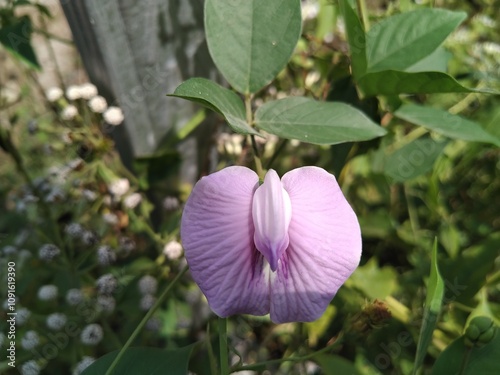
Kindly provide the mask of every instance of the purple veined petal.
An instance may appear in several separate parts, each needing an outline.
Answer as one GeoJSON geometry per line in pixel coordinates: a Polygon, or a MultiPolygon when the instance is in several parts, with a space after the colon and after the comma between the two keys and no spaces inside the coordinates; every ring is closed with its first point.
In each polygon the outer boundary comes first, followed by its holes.
{"type": "Polygon", "coordinates": [[[360,228],[356,215],[345,198],[334,176],[319,167],[302,167],[286,173],[282,178],[282,182],[290,197],[292,208],[292,218],[289,228],[289,246],[279,264],[277,271],[270,274],[271,295],[270,318],[277,323],[296,321],[312,321],[318,319],[324,312],[327,306],[338,290],[359,264],[362,244],[360,228]]]}
{"type": "Polygon", "coordinates": [[[292,212],[290,199],[288,194],[284,188],[278,175],[274,170],[270,169],[265,176],[263,184],[257,188],[253,198],[252,214],[255,230],[254,241],[257,248],[264,256],[270,265],[271,271],[276,271],[278,265],[278,261],[282,256],[289,244],[288,230],[291,218],[292,212]]]}
{"type": "Polygon", "coordinates": [[[254,231],[252,216],[252,199],[258,184],[258,175],[246,167],[235,166],[226,168],[203,178],[196,184],[184,208],[181,224],[181,238],[192,276],[206,297],[211,308],[217,315],[224,317],[240,313],[258,315],[263,315],[269,313],[269,269],[264,258],[256,249],[253,241],[254,231]]]}

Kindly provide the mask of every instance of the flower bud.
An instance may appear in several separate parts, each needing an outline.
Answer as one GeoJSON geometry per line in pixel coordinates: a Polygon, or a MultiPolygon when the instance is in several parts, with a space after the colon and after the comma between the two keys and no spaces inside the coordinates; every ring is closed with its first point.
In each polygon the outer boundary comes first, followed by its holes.
{"type": "Polygon", "coordinates": [[[488,317],[483,316],[479,316],[472,319],[469,324],[465,332],[465,342],[467,346],[472,347],[472,346],[481,347],[490,342],[494,338],[496,334],[497,328],[492,320],[488,317]]]}

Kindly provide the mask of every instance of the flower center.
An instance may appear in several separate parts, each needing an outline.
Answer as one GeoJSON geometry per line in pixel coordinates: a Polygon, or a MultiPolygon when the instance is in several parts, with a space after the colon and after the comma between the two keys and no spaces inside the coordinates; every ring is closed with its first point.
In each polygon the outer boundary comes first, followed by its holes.
{"type": "Polygon", "coordinates": [[[272,271],[276,271],[278,265],[278,261],[286,250],[289,244],[288,228],[291,220],[292,211],[290,198],[287,192],[284,188],[278,175],[272,168],[266,175],[263,184],[256,189],[253,199],[252,213],[255,230],[254,241],[256,247],[264,256],[269,263],[272,271]]]}

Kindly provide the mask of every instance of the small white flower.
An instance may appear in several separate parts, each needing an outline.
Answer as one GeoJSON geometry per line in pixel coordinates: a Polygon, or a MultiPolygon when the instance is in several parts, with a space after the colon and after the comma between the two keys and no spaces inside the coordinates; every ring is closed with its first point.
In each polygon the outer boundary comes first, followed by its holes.
{"type": "Polygon", "coordinates": [[[174,240],[169,242],[164,246],[163,253],[167,258],[171,260],[175,260],[180,258],[182,254],[182,245],[178,242],[174,240]]]}
{"type": "Polygon", "coordinates": [[[144,311],[146,311],[150,309],[154,304],[156,302],[156,298],[153,295],[147,294],[143,296],[140,301],[140,309],[144,311]]]}
{"type": "Polygon", "coordinates": [[[48,328],[54,330],[59,330],[63,328],[66,324],[67,322],[67,318],[65,314],[61,313],[54,313],[52,314],[51,314],[47,317],[46,322],[48,328]]]}
{"type": "Polygon", "coordinates": [[[28,321],[31,315],[31,311],[24,307],[17,310],[16,321],[16,325],[22,326],[23,325],[28,321]]]}
{"type": "Polygon", "coordinates": [[[35,348],[39,343],[40,341],[39,336],[35,331],[31,330],[25,333],[21,340],[21,347],[27,350],[31,350],[35,348]]]}
{"type": "Polygon", "coordinates": [[[115,180],[109,184],[108,183],[108,188],[109,192],[118,198],[122,197],[124,195],[129,191],[130,187],[130,183],[128,179],[124,178],[120,178],[115,180]]]}
{"type": "Polygon", "coordinates": [[[127,254],[131,252],[135,249],[136,245],[135,241],[133,239],[126,237],[120,237],[119,241],[120,243],[120,249],[127,254]]]}
{"type": "Polygon", "coordinates": [[[125,196],[124,203],[125,207],[130,208],[128,209],[133,209],[141,202],[142,198],[141,194],[139,193],[134,193],[130,195],[126,197],[125,196]]]}
{"type": "Polygon", "coordinates": [[[73,288],[74,289],[69,289],[66,294],[66,300],[69,305],[74,306],[78,305],[84,301],[84,296],[83,292],[79,289],[73,288]]]}
{"type": "Polygon", "coordinates": [[[16,247],[11,245],[8,245],[3,247],[2,251],[5,256],[7,256],[15,254],[17,252],[17,248],[16,247]]]}
{"type": "Polygon", "coordinates": [[[166,197],[163,202],[163,208],[167,211],[173,211],[179,208],[179,202],[177,198],[172,196],[168,196],[170,197],[166,197]]]}
{"type": "Polygon", "coordinates": [[[81,237],[84,232],[84,230],[80,223],[71,223],[65,226],[65,233],[69,235],[69,236],[73,238],[77,238],[81,237]]]}
{"type": "Polygon", "coordinates": [[[97,198],[97,194],[91,190],[85,189],[83,190],[82,191],[82,195],[87,201],[92,202],[96,200],[97,198]]]}
{"type": "Polygon", "coordinates": [[[61,88],[57,87],[53,87],[46,90],[45,95],[48,101],[51,102],[55,102],[59,100],[63,95],[63,91],[61,88]]]}
{"type": "Polygon", "coordinates": [[[157,291],[158,286],[158,282],[154,277],[149,275],[145,275],[139,280],[138,285],[139,290],[143,295],[148,294],[155,294],[157,291]]]}
{"type": "Polygon", "coordinates": [[[110,246],[105,245],[101,245],[97,250],[97,256],[99,264],[103,266],[107,266],[110,265],[116,261],[116,253],[112,250],[110,246]]]}
{"type": "Polygon", "coordinates": [[[30,360],[21,365],[21,375],[39,375],[41,369],[37,362],[34,360],[30,360]]]}
{"type": "MultiPolygon", "coordinates": [[[[10,302],[9,299],[5,299],[3,303],[3,309],[4,311],[8,311],[9,307],[10,303],[11,305],[12,299],[10,302]]],[[[17,305],[19,302],[19,301],[18,297],[15,297],[15,302],[13,302],[17,305]]]]}
{"type": "Polygon", "coordinates": [[[41,287],[40,287],[37,294],[39,299],[43,301],[50,301],[56,299],[58,294],[58,290],[57,286],[53,285],[45,285],[41,287]]]}
{"type": "Polygon", "coordinates": [[[314,0],[307,0],[309,1],[302,2],[302,10],[301,8],[302,19],[306,20],[310,20],[316,18],[319,12],[320,7],[318,2],[314,0]]]}
{"type": "Polygon", "coordinates": [[[91,83],[84,83],[78,87],[79,93],[81,98],[88,100],[96,96],[98,93],[97,87],[91,83]]]}
{"type": "Polygon", "coordinates": [[[95,362],[95,359],[92,357],[88,356],[84,356],[81,361],[79,361],[76,365],[74,370],[73,371],[72,375],[79,375],[88,367],[94,362],[95,362]]]}
{"type": "Polygon", "coordinates": [[[66,97],[70,100],[76,100],[82,98],[82,91],[80,86],[72,85],[66,89],[66,97]]]}
{"type": "Polygon", "coordinates": [[[104,119],[108,124],[116,126],[121,124],[122,123],[124,119],[124,115],[122,111],[119,107],[111,106],[102,114],[104,119]]]}
{"type": "Polygon", "coordinates": [[[105,222],[110,225],[114,225],[118,224],[119,221],[117,216],[115,214],[111,213],[104,213],[102,216],[105,222]]]}
{"type": "Polygon", "coordinates": [[[67,105],[61,112],[61,118],[64,120],[71,120],[75,118],[78,114],[78,112],[77,108],[73,105],[67,105]]]}
{"type": "Polygon", "coordinates": [[[88,246],[92,246],[96,244],[98,242],[98,238],[97,237],[92,231],[87,230],[83,233],[81,238],[83,243],[88,246]]]}
{"type": "Polygon", "coordinates": [[[112,296],[106,295],[99,295],[97,298],[96,303],[98,308],[102,311],[110,313],[114,311],[116,305],[116,301],[112,296]]]}
{"type": "Polygon", "coordinates": [[[113,293],[116,289],[118,287],[118,283],[115,277],[111,274],[105,274],[97,279],[96,284],[97,289],[100,294],[109,295],[113,293]]]}
{"type": "Polygon", "coordinates": [[[93,323],[95,324],[90,324],[83,328],[80,337],[81,342],[86,345],[95,345],[97,344],[102,340],[103,336],[103,331],[102,327],[98,324],[93,323]]]}
{"type": "Polygon", "coordinates": [[[45,244],[40,247],[40,248],[38,252],[39,258],[42,260],[46,261],[50,261],[52,260],[60,254],[60,250],[56,245],[52,244],[45,244]]]}
{"type": "Polygon", "coordinates": [[[149,331],[158,331],[160,330],[162,326],[161,321],[160,319],[156,317],[151,317],[147,322],[145,326],[149,331]]]}
{"type": "Polygon", "coordinates": [[[96,113],[103,113],[107,108],[107,102],[104,97],[97,95],[90,99],[88,103],[88,105],[93,112],[96,113]]]}

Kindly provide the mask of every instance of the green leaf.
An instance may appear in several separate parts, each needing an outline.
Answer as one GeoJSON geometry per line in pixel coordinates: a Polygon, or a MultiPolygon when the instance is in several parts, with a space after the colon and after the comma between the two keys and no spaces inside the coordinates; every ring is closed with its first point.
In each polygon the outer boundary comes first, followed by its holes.
{"type": "Polygon", "coordinates": [[[181,84],[170,96],[186,99],[200,104],[224,116],[229,126],[236,132],[242,134],[249,134],[260,135],[257,131],[248,125],[245,119],[245,109],[244,104],[238,95],[234,92],[221,86],[214,82],[203,78],[191,78],[181,84]]]}
{"type": "Polygon", "coordinates": [[[439,72],[446,73],[448,65],[448,63],[452,56],[450,52],[441,47],[439,47],[433,52],[419,61],[405,69],[406,72],[439,72]]]}
{"type": "Polygon", "coordinates": [[[337,311],[336,307],[333,305],[328,305],[326,310],[320,318],[315,321],[311,322],[304,323],[308,335],[309,345],[312,347],[317,345],[318,341],[325,333],[329,327],[334,318],[337,311]]]}
{"type": "Polygon", "coordinates": [[[365,74],[367,66],[365,47],[366,47],[365,32],[363,27],[354,9],[352,8],[347,0],[339,0],[340,10],[344,19],[351,57],[352,68],[354,77],[358,78],[365,74]]]}
{"type": "Polygon", "coordinates": [[[500,373],[500,363],[499,359],[500,347],[500,335],[497,331],[496,337],[482,348],[474,347],[472,348],[463,372],[459,372],[463,361],[469,349],[465,344],[465,338],[462,336],[456,340],[443,351],[434,364],[431,375],[446,375],[450,374],[473,375],[495,375],[500,373]]]}
{"type": "Polygon", "coordinates": [[[411,179],[426,173],[432,169],[435,161],[442,152],[447,142],[438,142],[430,138],[420,138],[399,149],[387,156],[384,167],[384,173],[400,183],[411,179]]]}
{"type": "Polygon", "coordinates": [[[424,310],[423,322],[420,332],[415,360],[413,368],[413,374],[416,374],[424,359],[429,345],[432,340],[432,336],[436,325],[441,308],[444,292],[444,283],[439,271],[437,260],[437,238],[435,238],[432,252],[430,278],[427,287],[427,295],[424,310]]]}
{"type": "Polygon", "coordinates": [[[273,80],[278,73],[285,67],[298,41],[301,31],[301,11],[300,0],[275,1],[259,0],[205,0],[205,29],[209,51],[216,65],[230,84],[238,91],[245,94],[256,92],[273,80]]]}
{"type": "Polygon", "coordinates": [[[360,373],[357,369],[353,363],[341,357],[336,355],[325,354],[321,354],[313,357],[313,358],[320,366],[322,370],[322,374],[329,375],[360,375],[360,373]]]}
{"type": "Polygon", "coordinates": [[[373,26],[366,35],[367,73],[391,69],[398,70],[404,70],[421,60],[433,52],[446,38],[467,16],[465,12],[455,12],[443,9],[436,9],[424,8],[392,16],[373,26]]]}
{"type": "MultiPolygon", "coordinates": [[[[170,375],[183,375],[187,374],[188,363],[194,344],[180,349],[165,350],[157,348],[132,348],[128,349],[114,370],[114,374],[133,375],[163,375],[167,373],[170,375]]],[[[118,353],[118,350],[105,355],[97,360],[84,371],[81,375],[104,375],[118,353]]]]}
{"type": "Polygon", "coordinates": [[[421,106],[414,104],[405,104],[396,111],[394,115],[404,120],[424,127],[428,129],[444,135],[451,138],[469,141],[481,142],[494,144],[500,147],[500,140],[487,132],[477,123],[465,119],[457,115],[453,115],[446,111],[429,107],[421,106]]]}
{"type": "Polygon", "coordinates": [[[416,93],[426,94],[431,93],[449,93],[453,92],[460,93],[478,92],[479,93],[498,94],[497,91],[489,89],[471,89],[463,86],[448,74],[440,72],[409,72],[393,70],[387,70],[374,73],[369,73],[358,79],[358,83],[364,94],[368,96],[381,95],[395,95],[403,93],[409,94],[416,93]]]}
{"type": "Polygon", "coordinates": [[[38,70],[41,69],[34,51],[31,45],[31,41],[32,27],[31,22],[28,16],[25,16],[20,18],[17,22],[9,26],[0,28],[0,44],[4,45],[7,49],[22,61],[23,61],[30,67],[38,70]]]}
{"type": "Polygon", "coordinates": [[[385,135],[386,131],[371,120],[359,110],[344,103],[336,102],[319,102],[305,97],[290,97],[283,99],[269,102],[260,107],[255,114],[255,122],[258,128],[287,139],[297,139],[301,141],[316,144],[334,144],[353,141],[364,141],[385,135]]]}
{"type": "Polygon", "coordinates": [[[363,292],[368,297],[374,299],[384,299],[393,293],[397,285],[397,275],[393,268],[389,267],[378,268],[377,261],[375,258],[371,258],[365,265],[358,267],[348,280],[352,285],[363,292]]]}

